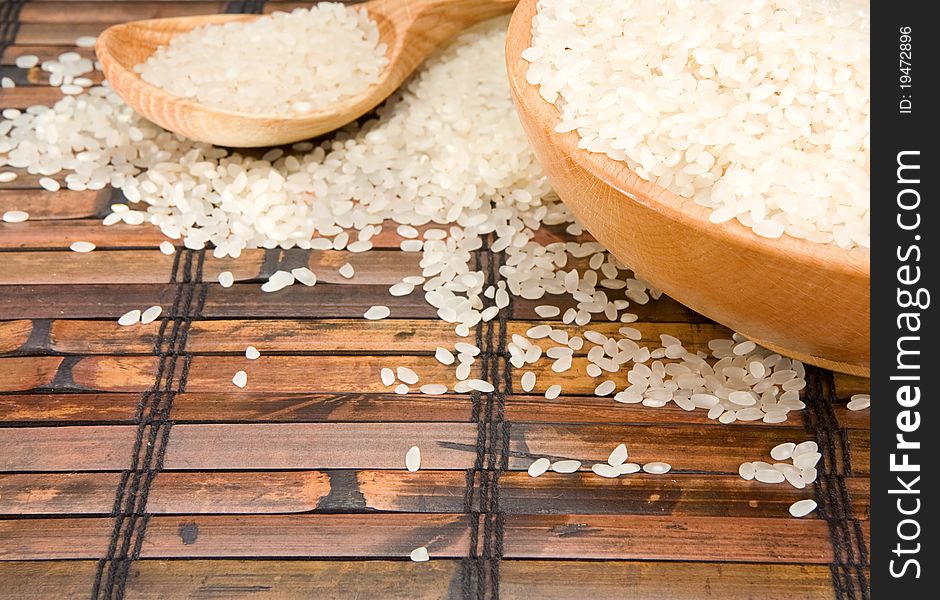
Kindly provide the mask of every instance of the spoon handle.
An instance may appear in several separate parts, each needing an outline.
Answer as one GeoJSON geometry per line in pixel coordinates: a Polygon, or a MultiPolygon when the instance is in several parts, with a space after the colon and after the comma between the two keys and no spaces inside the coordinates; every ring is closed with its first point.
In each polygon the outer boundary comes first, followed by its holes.
{"type": "Polygon", "coordinates": [[[448,18],[461,20],[469,26],[487,19],[509,13],[515,8],[519,0],[421,0],[415,4],[426,6],[426,10],[437,12],[448,18]]]}
{"type": "Polygon", "coordinates": [[[394,20],[408,23],[410,30],[422,32],[441,39],[448,39],[460,32],[482,21],[512,12],[520,0],[374,0],[366,5],[380,4],[383,8],[378,12],[395,16],[394,20]]]}

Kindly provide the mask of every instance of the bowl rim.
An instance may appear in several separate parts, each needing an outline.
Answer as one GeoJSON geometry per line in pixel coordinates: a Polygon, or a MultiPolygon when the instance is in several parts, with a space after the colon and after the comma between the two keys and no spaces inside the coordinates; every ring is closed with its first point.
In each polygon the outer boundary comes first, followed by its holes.
{"type": "Polygon", "coordinates": [[[604,183],[652,210],[670,219],[730,246],[744,247],[762,254],[793,260],[828,271],[870,279],[870,250],[859,247],[846,249],[830,244],[820,244],[786,235],[774,239],[761,237],[735,219],[722,223],[713,223],[708,219],[709,209],[660,186],[639,177],[626,163],[612,159],[605,154],[592,152],[578,147],[580,137],[576,131],[561,133],[555,131],[553,124],[560,120],[557,108],[543,99],[535,87],[524,78],[528,62],[521,58],[521,54],[531,43],[531,20],[536,14],[536,0],[520,0],[510,22],[506,39],[505,57],[510,87],[519,110],[528,113],[533,122],[552,126],[542,128],[550,142],[561,147],[564,155],[604,183]]]}

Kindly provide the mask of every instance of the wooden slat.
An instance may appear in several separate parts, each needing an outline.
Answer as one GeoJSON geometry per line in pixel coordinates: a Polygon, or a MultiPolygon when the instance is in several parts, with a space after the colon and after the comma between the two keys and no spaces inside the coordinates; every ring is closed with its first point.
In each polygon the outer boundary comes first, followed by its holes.
{"type": "MultiPolygon", "coordinates": [[[[164,472],[157,478],[148,499],[148,511],[154,514],[227,514],[294,513],[314,510],[331,491],[331,472],[302,472],[253,472],[231,473],[196,472],[164,472]]],[[[0,475],[0,514],[92,514],[107,515],[111,513],[120,477],[119,473],[69,473],[56,475],[42,474],[0,475]]]]}
{"type": "MultiPolygon", "coordinates": [[[[129,600],[165,600],[169,598],[212,598],[220,600],[243,600],[247,597],[272,600],[308,600],[312,598],[380,598],[384,600],[459,600],[461,564],[454,560],[438,560],[421,565],[417,570],[412,562],[392,561],[291,561],[212,560],[194,561],[140,560],[130,570],[125,597],[129,600]]],[[[5,582],[0,588],[0,600],[21,600],[27,597],[37,600],[84,600],[88,598],[95,575],[95,561],[43,561],[39,562],[0,562],[0,577],[5,582]]]]}
{"type": "MultiPolygon", "coordinates": [[[[0,211],[11,210],[24,210],[30,214],[30,221],[16,224],[7,224],[10,235],[0,236],[0,249],[60,249],[69,246],[63,241],[78,239],[92,241],[102,247],[140,247],[153,245],[150,240],[154,240],[158,243],[167,238],[156,228],[148,224],[133,226],[121,224],[105,227],[99,219],[82,219],[82,217],[103,217],[108,211],[109,200],[115,203],[126,203],[120,193],[106,190],[78,192],[63,189],[54,194],[40,189],[0,189],[0,211]],[[84,196],[101,200],[94,204],[94,210],[82,210],[84,196]],[[72,219],[61,222],[48,222],[52,219],[72,219]],[[36,223],[37,219],[47,222],[36,223]]],[[[371,239],[374,249],[398,250],[404,238],[397,234],[393,226],[387,225],[371,239]]],[[[34,186],[34,176],[22,175],[23,179],[20,185],[34,186]]],[[[347,230],[353,240],[357,232],[353,230],[347,230]]],[[[431,228],[423,225],[415,229],[423,231],[431,228]]]]}
{"type": "MultiPolygon", "coordinates": [[[[318,285],[312,289],[298,284],[274,293],[262,293],[258,283],[236,285],[228,289],[210,284],[203,315],[207,318],[338,318],[361,317],[368,308],[377,304],[389,306],[394,318],[436,318],[436,312],[418,292],[402,297],[389,296],[387,285],[363,285],[346,283],[341,285],[318,285]]],[[[120,285],[78,283],[67,285],[0,285],[0,315],[7,319],[93,318],[117,318],[132,307],[147,306],[173,300],[175,288],[165,285],[131,283],[120,285]]],[[[671,299],[663,299],[652,305],[640,306],[635,312],[641,320],[649,322],[682,322],[682,312],[689,316],[690,312],[671,299]]],[[[512,315],[518,318],[529,318],[536,313],[521,314],[516,304],[512,315]]],[[[858,379],[852,389],[858,388],[863,381],[867,390],[867,380],[858,379]]]]}
{"type": "Polygon", "coordinates": [[[109,1],[105,3],[90,1],[75,1],[29,2],[22,9],[19,15],[20,23],[100,23],[111,24],[135,20],[219,13],[225,2],[215,1],[202,1],[182,2],[174,1],[143,2],[109,1]]]}
{"type": "MultiPolygon", "coordinates": [[[[208,516],[156,517],[150,519],[142,558],[226,557],[238,556],[277,557],[407,557],[411,550],[426,539],[444,557],[459,557],[466,553],[468,545],[468,516],[459,514],[441,515],[384,514],[380,515],[325,515],[212,517],[208,516]],[[239,538],[238,549],[232,544],[239,538]]],[[[70,558],[74,559],[99,557],[105,552],[112,525],[112,518],[65,518],[0,521],[0,560],[17,560],[70,558]]]]}
{"type": "MultiPolygon", "coordinates": [[[[170,597],[209,597],[221,600],[242,600],[248,593],[252,598],[290,600],[317,598],[380,598],[390,600],[460,600],[463,596],[461,587],[462,563],[456,560],[438,559],[420,565],[399,561],[337,561],[199,560],[173,561],[152,559],[137,561],[129,575],[126,597],[130,600],[164,600],[170,597]]],[[[573,600],[587,597],[640,600],[724,600],[731,598],[770,600],[833,600],[830,570],[827,566],[715,563],[619,561],[556,561],[506,560],[501,563],[500,597],[509,600],[573,600]]],[[[87,598],[94,575],[95,561],[27,561],[0,563],[0,577],[7,584],[0,589],[1,599],[71,600],[87,598]]]]}
{"type": "MultiPolygon", "coordinates": [[[[247,514],[292,513],[313,511],[344,512],[378,511],[428,513],[450,513],[463,511],[466,475],[459,471],[352,471],[332,470],[295,472],[162,472],[154,482],[148,501],[148,511],[154,514],[247,514]]],[[[788,485],[770,485],[733,476],[707,476],[683,475],[667,478],[637,475],[608,480],[587,472],[570,475],[547,473],[536,480],[519,471],[502,474],[500,486],[500,508],[507,514],[526,514],[537,506],[539,514],[612,514],[789,518],[788,508],[793,502],[812,495],[812,490],[798,490],[788,485]]],[[[109,515],[112,509],[120,474],[114,473],[28,474],[0,475],[0,515],[109,515]]],[[[848,478],[846,482],[852,501],[853,515],[862,521],[869,518],[869,480],[862,478],[848,478]]]]}
{"type": "MultiPolygon", "coordinates": [[[[10,235],[0,235],[0,249],[61,249],[69,247],[66,240],[81,239],[95,242],[100,248],[113,247],[121,248],[153,246],[166,239],[159,229],[149,224],[131,226],[123,224],[104,226],[99,219],[65,220],[61,222],[35,222],[37,216],[42,217],[43,210],[62,204],[73,205],[74,201],[60,202],[58,194],[64,194],[67,199],[72,194],[100,194],[116,203],[127,203],[118,193],[61,191],[54,195],[44,190],[24,189],[0,191],[0,203],[6,194],[8,197],[3,205],[8,210],[24,210],[30,213],[30,221],[16,224],[7,224],[10,235]],[[31,196],[36,199],[32,202],[25,201],[31,196]]],[[[403,238],[396,233],[394,227],[386,225],[382,231],[371,239],[374,249],[398,250],[403,238]]],[[[86,213],[79,216],[102,216],[108,212],[108,203],[104,203],[93,213],[86,213]]],[[[351,230],[351,239],[355,239],[356,232],[351,230]]],[[[32,181],[24,178],[28,185],[32,181]]],[[[75,217],[56,217],[66,219],[75,217]]]]}
{"type": "Polygon", "coordinates": [[[16,40],[16,44],[29,45],[72,45],[78,37],[99,35],[111,23],[85,23],[63,22],[61,23],[24,23],[20,26],[16,40]]]}
{"type": "MultiPolygon", "coordinates": [[[[476,425],[472,423],[256,423],[248,424],[178,424],[172,430],[165,460],[166,469],[207,470],[252,470],[338,468],[359,469],[402,469],[405,452],[414,444],[422,448],[422,467],[429,469],[467,469],[473,466],[476,452],[476,425]]],[[[587,470],[593,462],[604,462],[617,443],[627,443],[632,462],[666,461],[676,472],[734,474],[743,460],[767,460],[770,448],[782,442],[812,439],[800,428],[743,426],[723,428],[704,436],[699,425],[652,426],[633,425],[514,424],[511,430],[509,470],[525,470],[535,457],[571,458],[583,461],[582,470],[587,470]]],[[[107,426],[0,428],[0,472],[31,471],[119,470],[127,467],[136,427],[121,425],[107,426]]],[[[857,476],[868,475],[868,445],[866,432],[849,431],[853,465],[857,476]]]]}
{"type": "MultiPolygon", "coordinates": [[[[439,321],[385,319],[363,326],[363,320],[342,319],[296,320],[277,321],[255,320],[200,321],[191,324],[185,349],[194,353],[243,353],[248,345],[253,345],[262,352],[346,353],[431,354],[437,346],[453,347],[454,343],[464,339],[455,335],[452,325],[439,321]]],[[[127,354],[153,354],[160,327],[159,322],[130,327],[120,327],[113,321],[86,321],[66,320],[44,321],[13,320],[0,322],[0,354],[25,353],[127,354]]]]}
{"type": "MultiPolygon", "coordinates": [[[[329,319],[315,320],[287,319],[275,321],[257,319],[196,321],[190,328],[187,349],[195,353],[242,352],[247,345],[254,345],[263,351],[280,352],[310,352],[325,351],[348,352],[431,353],[438,345],[452,349],[456,341],[468,341],[455,335],[453,325],[439,320],[389,319],[367,324],[360,319],[329,319]]],[[[132,327],[121,327],[110,321],[57,320],[38,326],[48,330],[40,345],[24,346],[31,330],[28,319],[0,323],[0,353],[16,351],[97,354],[130,354],[151,353],[159,327],[158,323],[132,327]]],[[[659,347],[658,333],[666,333],[687,341],[686,347],[693,351],[707,347],[708,340],[725,335],[728,331],[718,326],[677,323],[633,323],[644,335],[643,344],[653,348],[659,347]]],[[[617,325],[599,324],[591,329],[616,336],[617,325]]],[[[529,325],[511,322],[509,332],[525,331],[529,325]]],[[[586,344],[575,354],[582,357],[593,344],[586,344]]],[[[539,345],[546,349],[554,346],[539,339],[539,345]]],[[[519,377],[527,368],[514,370],[519,377]]]]}
{"type": "MultiPolygon", "coordinates": [[[[54,59],[63,53],[74,51],[79,53],[83,58],[94,59],[95,56],[93,48],[78,48],[74,46],[74,39],[60,45],[38,44],[27,44],[23,42],[11,45],[4,50],[0,57],[0,64],[6,64],[11,65],[15,63],[16,57],[29,54],[38,56],[41,61],[54,59]]],[[[8,106],[0,102],[0,106],[8,106]]]]}
{"type": "MultiPolygon", "coordinates": [[[[129,225],[120,223],[105,227],[98,220],[80,219],[58,221],[40,220],[33,220],[33,213],[30,213],[30,220],[22,223],[10,224],[6,223],[0,224],[0,250],[49,249],[67,249],[73,241],[86,241],[94,243],[100,250],[108,248],[144,248],[155,249],[162,242],[168,239],[156,228],[150,225],[129,225]]],[[[177,245],[182,245],[179,241],[169,240],[177,245]]],[[[49,205],[49,198],[45,198],[45,204],[49,205]]],[[[28,208],[17,209],[29,212],[28,208]]],[[[72,192],[79,194],[85,192],[72,192]]]]}
{"type": "Polygon", "coordinates": [[[12,321],[0,321],[0,355],[13,353],[26,346],[34,327],[32,321],[28,320],[16,320],[12,321]]]}
{"type": "MultiPolygon", "coordinates": [[[[657,562],[520,561],[511,560],[502,562],[500,573],[500,597],[509,600],[570,600],[588,598],[643,600],[725,600],[733,598],[761,600],[832,600],[833,596],[830,570],[827,566],[811,565],[781,565],[717,563],[657,562]]],[[[454,600],[461,596],[454,594],[454,600]]]]}
{"type": "MultiPolygon", "coordinates": [[[[225,290],[218,285],[210,285],[202,314],[206,318],[359,318],[374,304],[388,305],[394,318],[436,318],[435,311],[419,293],[401,297],[390,296],[386,285],[340,285],[318,284],[312,289],[299,284],[275,293],[263,293],[259,283],[239,284],[225,290]]],[[[132,308],[147,307],[155,304],[166,305],[173,302],[176,288],[170,285],[130,284],[115,286],[104,284],[76,284],[72,285],[0,285],[0,315],[5,319],[38,319],[67,318],[116,319],[132,308]]]]}
{"type": "MultiPolygon", "coordinates": [[[[51,106],[63,97],[62,92],[57,88],[42,86],[22,86],[20,87],[0,89],[0,108],[13,108],[24,109],[36,104],[51,106]]],[[[4,185],[4,189],[27,187],[27,183],[18,179],[4,185]]]]}
{"type": "MultiPolygon", "coordinates": [[[[632,515],[506,515],[503,555],[508,558],[687,560],[742,562],[773,562],[793,564],[827,564],[833,557],[827,539],[828,525],[820,519],[790,519],[638,516],[632,515]]],[[[418,545],[426,545],[433,557],[460,558],[468,552],[469,516],[461,514],[427,514],[387,513],[366,515],[337,514],[151,517],[141,558],[323,557],[344,558],[360,557],[403,558],[418,545]]],[[[71,559],[96,558],[104,552],[109,536],[112,518],[80,518],[0,520],[0,560],[71,559]]],[[[868,523],[861,524],[867,539],[868,523]]]]}
{"type": "Polygon", "coordinates": [[[46,224],[38,222],[61,219],[81,219],[93,216],[103,215],[109,204],[111,192],[106,190],[77,192],[68,190],[59,190],[53,199],[45,190],[0,190],[0,213],[12,210],[23,210],[31,216],[29,221],[16,224],[0,223],[0,247],[18,247],[13,245],[29,238],[30,244],[39,242],[37,238],[43,238],[46,224]]]}
{"type": "MultiPolygon", "coordinates": [[[[24,252],[11,251],[3,254],[5,268],[0,274],[0,285],[13,285],[79,283],[93,284],[162,283],[167,281],[174,256],[164,255],[155,248],[149,251],[134,250],[95,251],[78,257],[71,251],[24,252]]],[[[307,258],[304,252],[291,253],[298,261],[284,264],[290,268],[306,265],[317,274],[318,280],[328,283],[352,283],[366,285],[390,285],[398,282],[405,276],[419,273],[419,254],[394,251],[374,251],[367,253],[352,253],[344,251],[310,251],[307,258]],[[355,268],[355,275],[351,280],[339,275],[338,269],[347,262],[355,268]]],[[[245,250],[237,260],[230,257],[218,259],[207,253],[203,274],[206,281],[215,281],[221,272],[230,270],[238,281],[266,278],[276,270],[278,252],[267,253],[263,250],[245,250]],[[265,264],[266,256],[272,264],[265,264]]]]}
{"type": "MultiPolygon", "coordinates": [[[[45,71],[38,65],[28,69],[21,69],[13,65],[4,66],[0,65],[0,72],[14,80],[17,86],[49,86],[50,82],[51,73],[45,71]]],[[[104,80],[103,74],[99,71],[93,71],[83,75],[95,84],[100,85],[104,80]]]]}
{"type": "MultiPolygon", "coordinates": [[[[471,420],[472,403],[467,395],[437,396],[347,393],[339,394],[280,394],[263,392],[183,393],[176,396],[173,415],[176,422],[377,422],[386,421],[409,422],[458,422],[471,420]]],[[[608,398],[563,396],[551,401],[541,396],[511,396],[506,397],[505,416],[509,421],[530,423],[691,424],[722,429],[727,426],[706,418],[704,411],[685,411],[677,407],[649,408],[638,405],[622,405],[608,398]]],[[[118,423],[131,421],[140,393],[90,393],[44,394],[0,394],[0,423],[118,423]]],[[[869,431],[869,411],[849,411],[839,404],[836,411],[840,424],[847,429],[869,431]]],[[[791,413],[791,419],[781,424],[760,424],[761,427],[792,428],[802,422],[800,413],[791,413]]]]}
{"type": "MultiPolygon", "coordinates": [[[[395,357],[361,356],[264,356],[256,361],[249,361],[242,356],[195,356],[190,363],[186,389],[195,392],[222,392],[239,390],[232,383],[232,376],[239,370],[248,371],[248,384],[245,389],[254,391],[313,392],[343,393],[349,391],[353,381],[359,382],[354,386],[360,393],[378,393],[390,391],[380,380],[380,370],[384,367],[394,368],[404,363],[418,372],[422,379],[419,383],[442,383],[450,387],[456,381],[452,367],[443,365],[430,356],[415,356],[403,361],[395,357]],[[298,377],[298,373],[307,373],[310,377],[298,377]]],[[[159,361],[157,357],[130,356],[126,357],[95,356],[64,360],[61,356],[0,358],[0,391],[23,391],[38,388],[51,388],[123,392],[132,391],[143,392],[152,386],[159,361]],[[18,379],[16,374],[27,374],[18,379]]],[[[479,362],[473,370],[479,371],[479,362]]]]}
{"type": "MultiPolygon", "coordinates": [[[[472,400],[466,395],[441,396],[348,393],[342,394],[274,394],[264,391],[256,393],[247,392],[213,394],[197,393],[178,393],[174,402],[173,419],[178,422],[254,421],[259,422],[321,422],[325,421],[352,422],[458,422],[471,420],[472,400]]],[[[0,423],[127,423],[132,421],[140,393],[100,394],[73,394],[0,394],[0,423]]]]}
{"type": "MultiPolygon", "coordinates": [[[[254,280],[268,277],[278,268],[307,266],[317,274],[318,280],[328,283],[353,283],[367,285],[392,285],[406,276],[420,274],[420,253],[404,252],[392,250],[374,250],[367,253],[354,253],[346,251],[291,250],[287,251],[269,251],[254,249],[243,251],[239,258],[216,258],[207,252],[203,275],[206,281],[215,281],[222,271],[232,271],[236,281],[254,280]],[[339,275],[338,269],[347,263],[354,267],[355,273],[351,280],[339,275]]],[[[4,253],[5,268],[0,274],[0,285],[21,284],[80,283],[161,283],[167,280],[163,275],[174,258],[156,251],[132,250],[96,251],[83,256],[81,261],[70,251],[52,251],[39,252],[12,251],[4,253]]],[[[144,238],[155,246],[159,238],[144,238]]]]}

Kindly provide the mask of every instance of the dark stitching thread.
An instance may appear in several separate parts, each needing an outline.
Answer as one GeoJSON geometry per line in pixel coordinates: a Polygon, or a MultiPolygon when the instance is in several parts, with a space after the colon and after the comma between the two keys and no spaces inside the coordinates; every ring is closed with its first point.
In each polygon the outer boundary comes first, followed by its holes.
{"type": "MultiPolygon", "coordinates": [[[[477,423],[476,454],[473,467],[467,470],[464,504],[464,511],[469,517],[469,542],[468,555],[461,563],[461,584],[463,598],[467,599],[471,598],[471,591],[476,588],[476,581],[478,577],[478,571],[475,558],[477,554],[477,541],[479,530],[478,516],[474,505],[475,499],[476,477],[482,466],[483,459],[482,431],[480,425],[481,405],[481,393],[473,390],[470,395],[472,403],[471,421],[477,423]]],[[[474,270],[479,271],[482,266],[482,256],[485,244],[474,252],[474,270]]],[[[478,324],[475,329],[475,345],[482,350],[483,344],[482,324],[478,324]]],[[[486,370],[487,357],[480,356],[481,369],[486,370]]]]}
{"type": "Polygon", "coordinates": [[[814,433],[821,456],[818,467],[819,473],[814,488],[820,516],[827,521],[833,553],[833,561],[830,568],[836,600],[870,600],[870,590],[865,570],[868,563],[868,550],[865,544],[861,525],[852,512],[851,499],[845,484],[845,477],[852,475],[852,470],[849,441],[833,410],[833,401],[836,395],[832,373],[813,367],[807,367],[806,409],[803,414],[806,428],[814,433]]]}
{"type": "MultiPolygon", "coordinates": [[[[499,598],[500,563],[504,548],[505,517],[500,506],[500,479],[502,472],[508,468],[510,435],[510,424],[505,421],[505,394],[511,387],[511,373],[508,361],[507,343],[510,306],[500,310],[498,318],[477,325],[477,345],[480,349],[481,378],[491,383],[494,388],[493,392],[485,394],[474,392],[472,396],[474,401],[473,419],[477,424],[476,458],[473,469],[467,471],[465,509],[470,515],[470,546],[462,574],[463,595],[464,599],[495,600],[499,598]]],[[[500,278],[499,270],[504,255],[492,252],[487,238],[475,254],[475,269],[485,271],[487,286],[496,286],[500,278]]],[[[492,299],[484,298],[485,306],[495,305],[492,299]]]]}
{"type": "Polygon", "coordinates": [[[9,46],[15,43],[20,27],[20,22],[19,18],[21,10],[28,0],[10,0],[0,6],[0,57],[9,46]]]}
{"type": "Polygon", "coordinates": [[[138,401],[135,419],[138,425],[133,448],[130,468],[122,472],[112,511],[115,520],[106,556],[98,561],[92,593],[92,599],[123,599],[131,563],[139,558],[150,517],[146,510],[147,502],[154,479],[162,471],[172,423],[169,419],[176,393],[184,391],[191,357],[185,351],[191,321],[200,318],[208,287],[201,282],[205,256],[204,251],[183,250],[175,256],[170,282],[178,284],[173,305],[161,322],[153,353],[159,357],[154,385],[138,401]],[[185,261],[182,267],[182,282],[178,283],[180,276],[180,254],[185,254],[185,261]],[[177,364],[182,357],[180,376],[176,376],[177,364]],[[147,447],[141,456],[146,435],[147,447]]]}
{"type": "Polygon", "coordinates": [[[258,14],[262,13],[267,0],[237,0],[227,2],[222,12],[230,14],[237,14],[241,13],[252,14],[258,14]]]}

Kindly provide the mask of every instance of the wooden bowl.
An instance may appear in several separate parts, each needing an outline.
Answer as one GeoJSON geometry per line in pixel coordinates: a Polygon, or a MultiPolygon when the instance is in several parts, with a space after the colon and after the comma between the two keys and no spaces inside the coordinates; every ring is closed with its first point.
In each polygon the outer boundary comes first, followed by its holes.
{"type": "Polygon", "coordinates": [[[775,240],[761,238],[736,221],[718,224],[708,221],[708,209],[638,177],[626,164],[577,147],[579,137],[576,132],[558,133],[553,130],[560,119],[557,109],[543,100],[537,89],[524,79],[528,64],[520,55],[531,42],[531,21],[536,12],[536,0],[521,0],[513,15],[506,43],[506,57],[511,89],[523,127],[541,165],[558,194],[590,232],[616,256],[640,276],[685,305],[776,352],[832,370],[868,377],[870,366],[870,252],[863,249],[846,250],[784,236],[775,240]]]}

